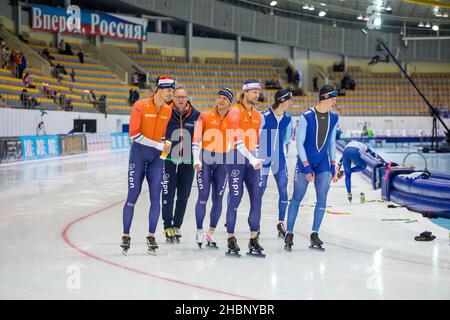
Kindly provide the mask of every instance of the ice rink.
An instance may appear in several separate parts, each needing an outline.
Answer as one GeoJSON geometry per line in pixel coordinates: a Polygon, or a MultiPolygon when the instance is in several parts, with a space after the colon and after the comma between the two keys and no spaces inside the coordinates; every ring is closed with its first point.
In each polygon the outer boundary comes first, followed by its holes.
{"type": "MultiPolygon", "coordinates": [[[[225,257],[226,237],[223,212],[217,231],[220,249],[199,249],[195,243],[195,205],[197,190],[193,187],[182,229],[182,243],[171,245],[164,243],[161,218],[158,224],[157,241],[160,247],[158,256],[147,255],[145,240],[147,232],[149,203],[146,182],[137,204],[131,233],[132,245],[128,256],[123,256],[119,245],[122,232],[122,208],[127,192],[127,173],[128,151],[56,159],[0,166],[0,239],[2,251],[0,257],[0,299],[17,299],[450,299],[450,249],[448,231],[416,213],[401,208],[387,209],[387,203],[374,202],[359,204],[359,192],[364,192],[367,200],[380,199],[380,190],[372,191],[369,184],[360,174],[353,177],[354,203],[348,204],[343,179],[331,187],[328,198],[329,210],[350,213],[341,215],[326,214],[320,234],[326,250],[322,252],[308,249],[315,200],[314,189],[311,184],[300,210],[296,225],[293,252],[283,250],[283,241],[277,237],[276,230],[278,196],[274,179],[270,177],[267,191],[263,199],[263,210],[261,222],[261,244],[265,249],[266,259],[245,256],[249,236],[247,221],[249,205],[248,198],[245,194],[238,213],[237,238],[243,254],[241,258],[225,257]],[[416,242],[413,237],[426,230],[432,231],[438,238],[430,242],[416,242]],[[419,220],[411,223],[380,220],[397,218],[419,220]]],[[[292,182],[295,149],[290,152],[289,198],[292,194],[292,182]]],[[[205,226],[210,222],[207,214],[205,226]]]]}

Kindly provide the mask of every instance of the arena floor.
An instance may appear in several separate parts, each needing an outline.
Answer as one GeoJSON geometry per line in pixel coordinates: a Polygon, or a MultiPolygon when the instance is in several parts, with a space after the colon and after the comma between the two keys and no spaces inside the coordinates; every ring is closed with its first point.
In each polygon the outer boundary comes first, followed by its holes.
{"type": "MultiPolygon", "coordinates": [[[[164,243],[161,220],[158,226],[157,240],[160,246],[158,256],[147,256],[145,243],[149,202],[146,184],[136,206],[132,234],[132,246],[128,256],[123,256],[119,246],[122,224],[122,206],[126,197],[128,152],[114,152],[55,160],[27,162],[0,166],[0,240],[3,249],[0,258],[0,299],[7,299],[450,299],[450,258],[449,231],[418,214],[402,208],[388,209],[387,203],[373,202],[359,204],[359,193],[364,192],[367,200],[380,199],[380,190],[373,191],[361,175],[355,175],[353,181],[354,204],[347,203],[344,181],[339,182],[330,188],[329,199],[330,210],[351,213],[344,215],[326,214],[320,234],[326,250],[322,252],[308,249],[313,207],[315,199],[312,185],[308,190],[296,224],[293,251],[289,253],[283,249],[283,242],[276,237],[275,226],[277,219],[277,191],[273,178],[269,178],[269,186],[263,200],[261,244],[265,247],[266,258],[249,257],[244,254],[240,259],[225,256],[226,238],[223,213],[217,233],[220,249],[199,249],[194,242],[195,230],[194,208],[197,195],[196,187],[192,192],[182,230],[182,244],[172,245],[164,243]],[[433,242],[416,242],[413,237],[426,230],[432,231],[437,237],[433,242]],[[412,223],[380,220],[396,218],[418,220],[412,223]],[[73,285],[73,277],[79,269],[79,287],[73,285]]],[[[246,250],[248,239],[247,213],[249,208],[248,198],[244,196],[238,215],[237,236],[242,252],[246,250]]],[[[289,159],[292,173],[295,157],[292,149],[289,159]]],[[[292,195],[292,174],[289,189],[292,195]]]]}

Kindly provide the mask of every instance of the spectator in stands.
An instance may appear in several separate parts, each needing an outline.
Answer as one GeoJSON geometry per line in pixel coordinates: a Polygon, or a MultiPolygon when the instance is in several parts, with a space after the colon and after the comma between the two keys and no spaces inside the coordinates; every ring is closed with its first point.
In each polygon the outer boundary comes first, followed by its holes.
{"type": "Polygon", "coordinates": [[[334,63],[333,67],[333,71],[336,72],[344,72],[345,70],[345,65],[344,61],[341,61],[339,64],[335,63],[334,63]]]}
{"type": "Polygon", "coordinates": [[[145,87],[146,81],[147,83],[147,78],[145,73],[139,73],[138,87],[142,89],[146,88],[145,87]]]}
{"type": "Polygon", "coordinates": [[[139,101],[139,91],[137,89],[131,88],[129,92],[129,102],[130,106],[134,104],[138,99],[139,101]]]}
{"type": "Polygon", "coordinates": [[[15,51],[14,53],[13,62],[14,69],[14,73],[16,77],[17,78],[22,79],[22,77],[20,75],[20,67],[22,63],[22,56],[20,52],[19,51],[15,51]]]}
{"type": "Polygon", "coordinates": [[[64,54],[66,50],[66,45],[64,39],[61,39],[60,43],[59,41],[58,50],[59,54],[64,54]]]}
{"type": "Polygon", "coordinates": [[[56,79],[57,77],[58,81],[61,81],[63,79],[62,74],[67,74],[67,72],[64,66],[59,63],[54,67],[54,75],[56,79]]]}
{"type": "Polygon", "coordinates": [[[304,96],[305,94],[302,88],[300,87],[289,87],[289,91],[293,93],[291,94],[294,96],[304,96]]]}
{"type": "Polygon", "coordinates": [[[30,107],[31,109],[35,109],[36,107],[40,105],[40,104],[37,100],[35,96],[33,95],[31,98],[30,103],[30,107]]]}
{"type": "Polygon", "coordinates": [[[53,94],[53,90],[52,89],[48,83],[42,83],[43,94],[47,97],[45,98],[51,98],[53,94]]]}
{"type": "Polygon", "coordinates": [[[73,67],[72,70],[70,74],[72,82],[75,82],[75,72],[73,67]]]}
{"type": "Polygon", "coordinates": [[[55,104],[58,103],[58,99],[59,91],[55,90],[53,90],[52,93],[51,98],[55,104]]]}
{"type": "Polygon", "coordinates": [[[35,86],[35,85],[32,84],[32,76],[31,74],[27,72],[24,76],[22,80],[23,80],[23,83],[26,88],[33,88],[34,90],[35,86]]]}
{"type": "Polygon", "coordinates": [[[30,107],[30,95],[26,89],[23,89],[21,94],[20,97],[20,101],[22,105],[25,109],[29,109],[30,107]]]}
{"type": "Polygon", "coordinates": [[[63,93],[61,93],[57,99],[58,100],[58,104],[61,108],[65,108],[66,100],[65,94],[63,93]]]}
{"type": "Polygon", "coordinates": [[[49,54],[51,53],[49,52],[48,48],[44,48],[41,53],[41,56],[45,58],[47,60],[52,64],[51,60],[55,60],[55,57],[49,54]]]}
{"type": "Polygon", "coordinates": [[[97,101],[95,93],[93,90],[90,90],[89,93],[88,100],[92,103],[94,108],[97,108],[97,101]]]}
{"type": "Polygon", "coordinates": [[[139,82],[139,73],[136,71],[135,71],[132,76],[132,84],[136,86],[138,86],[139,82]]]}
{"type": "Polygon", "coordinates": [[[314,92],[318,92],[319,91],[318,86],[318,77],[319,76],[315,75],[312,80],[313,82],[313,90],[314,92]]]}
{"type": "Polygon", "coordinates": [[[67,97],[65,103],[65,110],[68,111],[73,111],[72,99],[69,97],[67,97]]]}
{"type": "Polygon", "coordinates": [[[274,79],[269,80],[265,81],[265,88],[268,89],[275,89],[277,90],[281,89],[281,86],[278,80],[274,79]]]}
{"type": "Polygon", "coordinates": [[[0,92],[0,108],[7,107],[6,102],[6,100],[1,94],[0,92]]]}
{"type": "Polygon", "coordinates": [[[64,52],[64,54],[69,55],[71,55],[72,57],[73,53],[73,52],[69,43],[66,43],[66,48],[64,52]]]}
{"type": "Polygon", "coordinates": [[[3,46],[2,49],[2,68],[8,69],[9,67],[9,47],[5,46],[3,46]]]}
{"type": "Polygon", "coordinates": [[[82,51],[80,50],[78,53],[79,62],[83,64],[84,62],[84,55],[82,51]]]}
{"type": "Polygon", "coordinates": [[[293,75],[293,83],[296,88],[298,88],[300,83],[300,75],[298,71],[296,70],[293,75]]]}
{"type": "Polygon", "coordinates": [[[105,119],[107,116],[107,110],[106,101],[106,95],[101,95],[98,101],[98,111],[105,114],[105,119]]]}
{"type": "Polygon", "coordinates": [[[6,45],[5,41],[4,41],[3,37],[0,37],[0,44],[1,48],[5,47],[6,45]]]}
{"type": "Polygon", "coordinates": [[[23,77],[23,73],[25,69],[26,71],[27,65],[27,61],[26,56],[22,53],[20,51],[20,65],[18,66],[19,70],[19,78],[22,79],[23,77]]]}
{"type": "Polygon", "coordinates": [[[23,37],[24,36],[20,34],[18,37],[21,42],[28,44],[29,43],[28,40],[23,37]]]}
{"type": "Polygon", "coordinates": [[[341,85],[340,83],[341,88],[345,89],[346,90],[354,90],[356,86],[355,81],[352,79],[351,79],[349,75],[345,75],[341,80],[341,85]]]}
{"type": "Polygon", "coordinates": [[[9,55],[9,66],[12,73],[15,74],[15,62],[14,64],[15,58],[15,51],[12,49],[9,55]]]}
{"type": "Polygon", "coordinates": [[[289,64],[288,68],[287,66],[285,70],[287,77],[287,82],[290,83],[291,83],[292,80],[293,70],[289,64]]]}
{"type": "Polygon", "coordinates": [[[132,87],[129,91],[129,95],[128,102],[130,106],[134,104],[133,100],[134,96],[134,90],[132,87]]]}

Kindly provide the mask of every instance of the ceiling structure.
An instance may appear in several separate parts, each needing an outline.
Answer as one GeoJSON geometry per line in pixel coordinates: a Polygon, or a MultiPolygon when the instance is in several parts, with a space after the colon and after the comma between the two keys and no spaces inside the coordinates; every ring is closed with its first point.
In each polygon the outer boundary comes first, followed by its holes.
{"type": "Polygon", "coordinates": [[[370,14],[368,11],[369,6],[378,4],[380,10],[381,28],[390,26],[401,27],[405,24],[408,28],[427,29],[431,29],[433,25],[438,25],[441,30],[446,29],[450,29],[450,1],[422,0],[280,0],[276,1],[268,0],[219,0],[221,1],[259,10],[267,11],[269,14],[290,15],[296,15],[328,21],[366,24],[365,18],[367,19],[370,14]],[[439,3],[441,6],[426,5],[418,3],[439,3]],[[271,2],[277,2],[276,6],[271,6],[271,2]],[[319,17],[321,11],[323,16],[319,17]]]}

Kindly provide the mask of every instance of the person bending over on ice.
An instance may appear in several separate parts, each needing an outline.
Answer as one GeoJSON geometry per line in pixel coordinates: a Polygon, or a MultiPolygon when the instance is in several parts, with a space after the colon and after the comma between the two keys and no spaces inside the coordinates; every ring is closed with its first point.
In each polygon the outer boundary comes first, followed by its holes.
{"type": "Polygon", "coordinates": [[[351,174],[363,171],[367,166],[366,161],[362,158],[362,154],[372,157],[378,161],[382,162],[385,167],[388,164],[378,155],[365,145],[357,141],[353,140],[346,145],[341,159],[337,167],[336,177],[339,179],[345,174],[345,183],[348,195],[348,199],[351,203],[352,199],[351,184],[351,174]],[[344,170],[341,170],[343,165],[344,170]],[[353,163],[355,166],[351,167],[353,163]]]}

